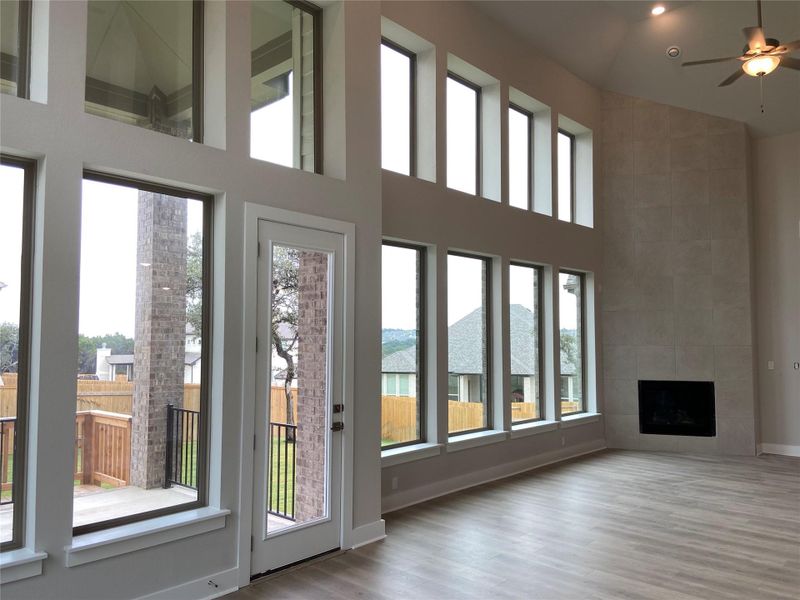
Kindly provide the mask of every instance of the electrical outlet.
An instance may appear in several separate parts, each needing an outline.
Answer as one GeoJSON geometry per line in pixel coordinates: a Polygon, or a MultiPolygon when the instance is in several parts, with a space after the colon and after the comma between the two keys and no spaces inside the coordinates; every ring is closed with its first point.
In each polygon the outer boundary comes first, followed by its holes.
{"type": "Polygon", "coordinates": [[[774,370],[774,361],[771,360],[767,362],[767,366],[768,370],[774,370]]]}
{"type": "Polygon", "coordinates": [[[391,489],[393,490],[398,490],[399,478],[396,476],[391,478],[391,489]]]}

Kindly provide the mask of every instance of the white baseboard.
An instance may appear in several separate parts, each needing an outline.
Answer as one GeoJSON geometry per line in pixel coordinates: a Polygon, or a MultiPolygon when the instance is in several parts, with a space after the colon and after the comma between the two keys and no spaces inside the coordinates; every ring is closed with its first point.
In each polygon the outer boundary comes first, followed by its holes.
{"type": "Polygon", "coordinates": [[[353,549],[375,542],[382,540],[386,537],[385,528],[385,522],[382,518],[374,522],[354,528],[350,537],[350,548],[353,549]]]}
{"type": "Polygon", "coordinates": [[[800,457],[800,445],[789,445],[779,444],[763,443],[759,445],[758,453],[773,454],[796,457],[800,457]]]}
{"type": "Polygon", "coordinates": [[[139,600],[208,600],[219,597],[239,589],[237,582],[238,568],[232,568],[227,570],[204,577],[182,584],[168,588],[140,597],[139,600]]]}
{"type": "Polygon", "coordinates": [[[384,496],[382,500],[382,510],[384,514],[478,485],[504,478],[541,467],[605,449],[606,445],[604,439],[597,439],[589,442],[555,450],[527,458],[444,480],[434,482],[430,484],[384,496]]]}

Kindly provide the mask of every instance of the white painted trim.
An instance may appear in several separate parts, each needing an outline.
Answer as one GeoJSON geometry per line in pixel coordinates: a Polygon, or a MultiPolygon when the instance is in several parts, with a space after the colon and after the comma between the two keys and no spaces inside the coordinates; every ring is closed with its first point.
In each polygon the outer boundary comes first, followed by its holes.
{"type": "Polygon", "coordinates": [[[65,547],[65,563],[68,568],[151,547],[215,530],[225,528],[226,516],[231,514],[231,510],[209,507],[196,509],[90,533],[75,537],[72,544],[65,547]]]}
{"type": "MultiPolygon", "coordinates": [[[[343,333],[343,399],[353,399],[354,373],[355,291],[355,224],[347,222],[248,202],[244,204],[243,316],[242,407],[239,490],[238,549],[238,585],[243,588],[250,583],[253,482],[254,455],[253,450],[256,367],[255,347],[258,292],[256,273],[258,261],[258,221],[263,220],[341,234],[344,238],[344,287],[343,310],[344,314],[343,333]]],[[[351,548],[355,537],[353,526],[353,480],[354,450],[353,428],[346,428],[343,438],[342,457],[341,548],[351,548]]],[[[345,401],[343,421],[349,424],[354,422],[352,403],[345,401]]]]}
{"type": "Polygon", "coordinates": [[[537,422],[525,423],[512,426],[512,430],[510,433],[510,438],[514,439],[556,430],[560,427],[558,421],[535,421],[537,422]]]}
{"type": "Polygon", "coordinates": [[[203,577],[140,597],[138,600],[208,600],[220,597],[237,590],[239,587],[236,583],[238,569],[234,567],[230,569],[203,577]]]}
{"type": "Polygon", "coordinates": [[[589,442],[555,450],[516,461],[465,474],[452,478],[438,481],[422,486],[383,497],[383,505],[382,510],[384,514],[472,487],[508,477],[548,465],[606,449],[605,439],[598,439],[589,442]]]}
{"type": "Polygon", "coordinates": [[[449,438],[446,447],[446,452],[455,452],[477,447],[505,441],[509,436],[509,432],[500,430],[486,430],[457,436],[449,438]]]}
{"type": "Polygon", "coordinates": [[[759,447],[759,453],[789,456],[796,457],[800,457],[800,445],[790,445],[766,443],[762,443],[759,447]]]}
{"type": "Polygon", "coordinates": [[[425,443],[421,443],[412,445],[381,451],[381,466],[382,468],[410,462],[440,455],[445,444],[425,443]]]}
{"type": "Polygon", "coordinates": [[[371,523],[354,528],[351,537],[351,545],[347,548],[354,549],[379,541],[386,537],[385,528],[385,522],[382,518],[371,523]]]}
{"type": "Polygon", "coordinates": [[[49,555],[45,552],[39,552],[26,548],[22,548],[9,551],[0,554],[0,583],[4,584],[39,575],[42,573],[42,563],[49,555]]]}
{"type": "Polygon", "coordinates": [[[601,413],[582,413],[563,417],[560,422],[560,428],[564,429],[592,423],[600,421],[601,413]]]}

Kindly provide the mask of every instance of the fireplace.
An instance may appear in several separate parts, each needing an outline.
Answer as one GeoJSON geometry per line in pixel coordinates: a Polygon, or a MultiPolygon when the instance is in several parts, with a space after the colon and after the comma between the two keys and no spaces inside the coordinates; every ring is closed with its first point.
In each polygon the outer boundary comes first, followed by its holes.
{"type": "Polygon", "coordinates": [[[638,384],[639,394],[639,411],[640,433],[647,434],[712,437],[716,435],[714,382],[682,381],[648,381],[640,380],[638,384]]]}

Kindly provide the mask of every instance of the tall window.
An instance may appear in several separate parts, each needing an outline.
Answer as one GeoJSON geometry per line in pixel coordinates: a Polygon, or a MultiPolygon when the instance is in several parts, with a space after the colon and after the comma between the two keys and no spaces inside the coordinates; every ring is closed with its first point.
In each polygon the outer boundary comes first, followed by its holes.
{"type": "Polygon", "coordinates": [[[489,259],[450,253],[448,257],[447,291],[449,419],[448,433],[453,434],[485,429],[491,426],[489,410],[489,371],[490,353],[488,332],[490,265],[489,259]]]}
{"type": "Polygon", "coordinates": [[[531,154],[532,142],[531,136],[533,117],[531,113],[511,104],[508,113],[509,202],[511,206],[527,209],[532,208],[531,162],[532,158],[531,154]]]}
{"type": "Polygon", "coordinates": [[[541,400],[542,394],[541,301],[542,293],[541,268],[519,264],[511,264],[509,275],[510,297],[510,315],[509,319],[510,329],[511,397],[512,423],[518,423],[543,419],[541,400]]]}
{"type": "Polygon", "coordinates": [[[0,5],[0,25],[2,29],[2,52],[0,56],[0,92],[25,98],[29,97],[30,49],[31,9],[32,0],[1,0],[0,5]]]}
{"type": "Polygon", "coordinates": [[[563,221],[574,222],[575,218],[575,136],[559,128],[557,139],[558,191],[558,218],[563,221]]]}
{"type": "Polygon", "coordinates": [[[212,199],[198,194],[87,172],[83,181],[82,204],[77,391],[73,524],[76,534],[203,505],[206,500],[206,462],[209,328],[210,262],[209,234],[212,199]]]}
{"type": "Polygon", "coordinates": [[[584,320],[585,276],[581,273],[560,271],[559,276],[559,309],[560,331],[560,378],[561,412],[562,416],[585,411],[585,383],[584,373],[585,359],[584,320]]]}
{"type": "Polygon", "coordinates": [[[321,114],[319,103],[321,68],[319,41],[318,37],[321,31],[319,10],[309,3],[266,0],[253,0],[251,11],[251,89],[250,154],[254,158],[313,172],[320,167],[320,132],[319,121],[321,114]]]}
{"type": "Polygon", "coordinates": [[[90,0],[88,8],[85,104],[87,112],[202,143],[203,0],[184,1],[168,0],[153,2],[146,0],[90,0]]]}
{"type": "Polygon", "coordinates": [[[382,248],[382,438],[381,444],[383,449],[423,441],[424,375],[424,269],[425,249],[416,247],[385,242],[382,248]]]}
{"type": "Polygon", "coordinates": [[[480,194],[480,87],[462,78],[450,73],[447,78],[446,108],[447,112],[447,187],[474,195],[480,194]]]}
{"type": "Polygon", "coordinates": [[[0,526],[0,549],[5,550],[19,547],[23,541],[23,515],[25,484],[25,456],[27,425],[29,349],[31,290],[31,273],[35,164],[31,161],[0,155],[0,271],[0,526]]]}
{"type": "Polygon", "coordinates": [[[414,54],[395,44],[384,39],[381,46],[381,120],[382,142],[382,168],[406,175],[414,175],[415,85],[416,58],[414,54]]]}

